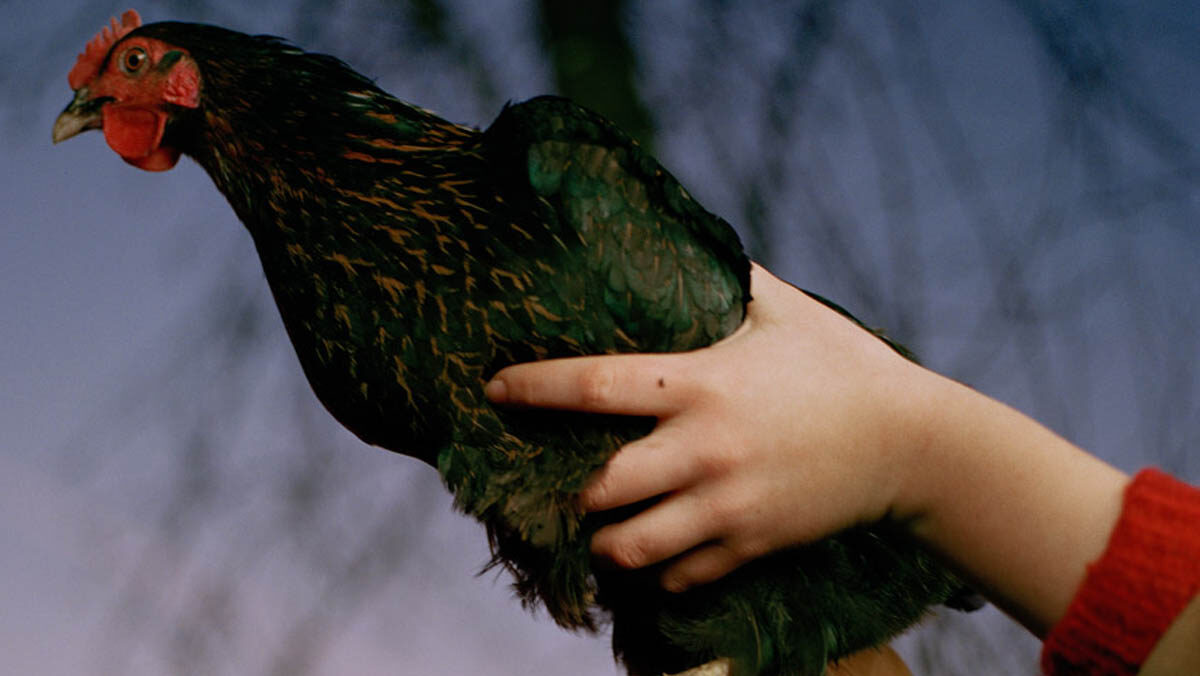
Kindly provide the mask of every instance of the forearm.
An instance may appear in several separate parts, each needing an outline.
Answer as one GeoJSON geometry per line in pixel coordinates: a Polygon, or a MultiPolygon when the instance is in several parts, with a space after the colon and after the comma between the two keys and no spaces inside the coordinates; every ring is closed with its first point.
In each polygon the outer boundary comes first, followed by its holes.
{"type": "Polygon", "coordinates": [[[1089,565],[1101,555],[1121,511],[1123,490],[1129,479],[1122,472],[1089,455],[1021,413],[952,381],[930,374],[921,391],[917,456],[910,465],[911,471],[896,504],[898,516],[910,518],[913,533],[960,568],[990,599],[1036,634],[1042,637],[1064,614],[1089,565]]]}

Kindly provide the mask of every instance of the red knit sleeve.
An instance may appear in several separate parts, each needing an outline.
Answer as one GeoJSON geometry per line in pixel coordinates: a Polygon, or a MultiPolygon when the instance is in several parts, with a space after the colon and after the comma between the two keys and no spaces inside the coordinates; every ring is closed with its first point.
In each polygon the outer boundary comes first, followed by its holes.
{"type": "Polygon", "coordinates": [[[1200,589],[1200,490],[1154,469],[1141,470],[1126,489],[1122,512],[1101,558],[1089,565],[1087,575],[1064,616],[1045,639],[1041,660],[1043,672],[1051,676],[1071,674],[1134,675],[1170,624],[1200,589]]]}

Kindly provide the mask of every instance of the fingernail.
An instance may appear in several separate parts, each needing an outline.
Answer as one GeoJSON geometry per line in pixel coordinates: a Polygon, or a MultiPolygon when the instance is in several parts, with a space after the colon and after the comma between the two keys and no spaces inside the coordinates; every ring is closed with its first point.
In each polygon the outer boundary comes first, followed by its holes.
{"type": "Polygon", "coordinates": [[[494,403],[504,403],[507,399],[507,387],[504,381],[499,379],[493,379],[484,385],[484,393],[486,398],[494,403]]]}

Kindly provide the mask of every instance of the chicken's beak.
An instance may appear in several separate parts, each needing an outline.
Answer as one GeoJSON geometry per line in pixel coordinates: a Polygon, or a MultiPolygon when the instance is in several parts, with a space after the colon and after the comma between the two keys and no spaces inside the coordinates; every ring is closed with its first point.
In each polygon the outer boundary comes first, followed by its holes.
{"type": "Polygon", "coordinates": [[[90,99],[88,88],[84,86],[77,90],[73,100],[56,119],[52,132],[52,139],[55,144],[72,137],[86,130],[102,128],[102,114],[101,109],[105,99],[90,99]]]}

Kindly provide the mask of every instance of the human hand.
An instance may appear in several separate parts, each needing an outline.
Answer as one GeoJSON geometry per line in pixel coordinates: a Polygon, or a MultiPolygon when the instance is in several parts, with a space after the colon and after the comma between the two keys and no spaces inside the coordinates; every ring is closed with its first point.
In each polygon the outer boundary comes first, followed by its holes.
{"type": "Polygon", "coordinates": [[[895,500],[902,494],[911,451],[920,442],[919,385],[924,370],[902,358],[880,340],[757,265],[752,272],[753,296],[744,325],[732,336],[711,347],[687,353],[587,357],[520,365],[501,370],[485,390],[498,403],[656,417],[659,423],[650,435],[627,445],[595,476],[579,497],[584,510],[606,510],[662,495],[664,499],[628,520],[602,528],[592,539],[593,552],[623,567],[641,567],[676,557],[663,571],[663,585],[675,591],[716,579],[743,563],[774,550],[818,539],[849,526],[904,512],[895,500]]]}

